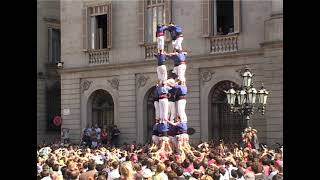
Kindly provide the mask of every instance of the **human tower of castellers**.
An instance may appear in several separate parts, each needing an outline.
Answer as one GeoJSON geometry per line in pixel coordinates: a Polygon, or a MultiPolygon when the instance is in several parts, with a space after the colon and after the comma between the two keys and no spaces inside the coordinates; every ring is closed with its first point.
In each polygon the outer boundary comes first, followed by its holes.
{"type": "Polygon", "coordinates": [[[189,141],[189,136],[187,133],[187,116],[185,112],[187,89],[185,76],[186,68],[186,52],[183,52],[182,47],[183,36],[181,27],[170,22],[169,25],[157,25],[156,37],[157,39],[157,54],[154,54],[157,61],[157,75],[158,79],[155,90],[154,95],[155,96],[154,103],[156,117],[155,118],[156,123],[153,125],[152,138],[153,145],[156,145],[162,149],[163,148],[168,152],[172,151],[174,147],[179,149],[183,147],[190,148],[189,141]],[[173,53],[168,53],[164,51],[164,38],[166,30],[170,33],[172,41],[173,53]],[[174,66],[172,73],[172,76],[168,77],[167,69],[164,63],[167,60],[173,60],[174,66]]]}

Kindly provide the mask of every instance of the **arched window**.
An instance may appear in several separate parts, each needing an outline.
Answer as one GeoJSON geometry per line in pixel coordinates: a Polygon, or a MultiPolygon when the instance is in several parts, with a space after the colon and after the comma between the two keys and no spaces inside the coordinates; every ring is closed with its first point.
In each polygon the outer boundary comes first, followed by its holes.
{"type": "Polygon", "coordinates": [[[92,125],[96,124],[101,128],[106,128],[109,133],[111,128],[114,124],[114,103],[112,97],[107,91],[99,89],[94,92],[93,92],[91,96],[92,98],[92,116],[91,123],[92,125]]]}
{"type": "MultiPolygon", "coordinates": [[[[227,105],[227,100],[226,95],[224,91],[230,89],[230,85],[231,81],[221,81],[213,87],[209,96],[210,98],[210,102],[209,119],[209,138],[216,141],[223,138],[225,142],[236,142],[238,143],[241,138],[241,132],[245,127],[245,122],[240,114],[236,113],[230,112],[230,108],[228,104],[227,105]]],[[[233,88],[238,88],[239,86],[237,84],[233,83],[235,87],[233,88]]]]}

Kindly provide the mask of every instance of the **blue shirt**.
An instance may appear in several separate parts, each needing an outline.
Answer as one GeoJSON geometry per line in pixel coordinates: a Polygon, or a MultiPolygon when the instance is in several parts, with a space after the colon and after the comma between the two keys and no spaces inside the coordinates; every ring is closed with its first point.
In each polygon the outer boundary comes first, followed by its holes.
{"type": "Polygon", "coordinates": [[[168,91],[173,88],[169,87],[171,86],[159,86],[157,89],[159,95],[164,94],[168,94],[168,91]]]}
{"type": "Polygon", "coordinates": [[[158,27],[157,26],[156,37],[163,36],[164,36],[165,29],[166,30],[169,28],[167,26],[161,25],[162,26],[158,27]]]}
{"type": "Polygon", "coordinates": [[[170,100],[168,101],[175,102],[175,94],[176,90],[173,86],[173,88],[168,91],[168,92],[170,95],[171,96],[167,99],[170,100]]]}
{"type": "Polygon", "coordinates": [[[178,131],[182,133],[186,133],[186,132],[188,128],[187,127],[187,123],[180,122],[180,124],[179,122],[176,126],[177,128],[177,132],[178,131]]]}
{"type": "Polygon", "coordinates": [[[158,129],[159,133],[166,132],[169,130],[168,127],[168,125],[164,123],[159,123],[158,125],[158,129]]]}
{"type": "Polygon", "coordinates": [[[183,96],[187,95],[187,86],[183,85],[177,85],[173,88],[176,88],[176,96],[183,96]]]}
{"type": "Polygon", "coordinates": [[[186,60],[186,56],[183,52],[179,52],[181,53],[178,53],[174,55],[171,56],[171,58],[174,62],[174,66],[176,66],[180,65],[181,62],[185,62],[186,60]]]}
{"type": "Polygon", "coordinates": [[[182,28],[178,25],[169,25],[167,29],[168,29],[171,35],[172,40],[175,40],[182,35],[182,28]]]}
{"type": "Polygon", "coordinates": [[[166,59],[166,55],[165,54],[161,54],[159,53],[155,55],[153,55],[157,58],[158,66],[163,65],[166,59]]]}

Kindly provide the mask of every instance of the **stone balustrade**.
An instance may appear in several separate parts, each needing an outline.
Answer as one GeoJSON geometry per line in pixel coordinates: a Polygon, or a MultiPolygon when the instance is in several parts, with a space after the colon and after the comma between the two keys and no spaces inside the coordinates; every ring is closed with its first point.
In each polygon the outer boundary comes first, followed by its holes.
{"type": "Polygon", "coordinates": [[[96,49],[92,50],[88,50],[89,58],[89,64],[91,65],[108,64],[109,62],[109,49],[96,49]]]}
{"type": "Polygon", "coordinates": [[[211,52],[212,54],[216,54],[232,52],[238,51],[238,34],[233,34],[231,35],[224,35],[212,37],[210,39],[210,46],[211,52]]]}

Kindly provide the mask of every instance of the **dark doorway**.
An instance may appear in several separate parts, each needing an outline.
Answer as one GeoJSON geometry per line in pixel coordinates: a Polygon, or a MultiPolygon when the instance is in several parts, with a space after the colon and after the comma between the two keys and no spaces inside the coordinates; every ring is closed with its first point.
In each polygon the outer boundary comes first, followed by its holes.
{"type": "MultiPolygon", "coordinates": [[[[236,142],[238,143],[241,139],[241,133],[246,126],[242,116],[238,113],[230,112],[230,108],[228,104],[227,105],[227,100],[226,95],[224,91],[230,89],[230,85],[231,81],[221,81],[213,87],[209,96],[211,103],[210,101],[209,122],[209,138],[216,141],[222,138],[226,142],[232,142],[232,143],[236,142]]],[[[233,83],[235,90],[240,86],[234,83],[233,83]]]]}
{"type": "Polygon", "coordinates": [[[145,136],[144,138],[144,142],[150,143],[151,141],[152,132],[152,128],[155,123],[155,115],[154,100],[154,96],[155,86],[151,88],[150,88],[146,94],[145,99],[145,103],[144,101],[145,107],[143,108],[147,111],[145,111],[144,120],[144,132],[145,136]]]}
{"type": "Polygon", "coordinates": [[[111,128],[114,124],[114,103],[112,97],[107,91],[101,89],[96,91],[91,95],[92,97],[92,125],[97,124],[100,128],[107,129],[108,132],[110,132],[111,128]]]}

